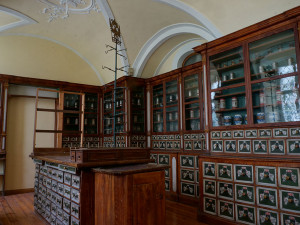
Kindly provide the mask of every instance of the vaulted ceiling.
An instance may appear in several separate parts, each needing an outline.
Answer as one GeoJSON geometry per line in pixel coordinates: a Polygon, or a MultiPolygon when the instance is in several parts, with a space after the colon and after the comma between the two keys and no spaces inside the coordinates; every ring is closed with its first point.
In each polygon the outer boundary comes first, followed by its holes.
{"type": "MultiPolygon", "coordinates": [[[[114,56],[113,52],[106,53],[106,44],[112,45],[109,24],[109,18],[115,18],[121,27],[123,45],[120,49],[127,48],[122,53],[126,57],[118,57],[118,67],[129,66],[134,69],[134,76],[143,77],[150,77],[177,68],[180,57],[192,52],[192,47],[199,45],[235,31],[300,5],[300,0],[208,0],[78,0],[68,0],[69,12],[67,16],[56,8],[55,5],[61,6],[66,0],[0,0],[0,73],[29,77],[51,79],[90,84],[101,85],[113,80],[113,73],[109,70],[103,68],[103,66],[114,67],[114,56]]],[[[124,73],[121,70],[118,75],[123,77],[124,73]]]]}

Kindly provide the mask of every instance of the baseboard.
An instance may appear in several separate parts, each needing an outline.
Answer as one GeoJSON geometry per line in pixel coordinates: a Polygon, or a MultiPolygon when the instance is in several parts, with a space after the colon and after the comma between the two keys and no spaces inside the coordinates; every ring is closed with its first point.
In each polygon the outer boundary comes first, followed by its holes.
{"type": "Polygon", "coordinates": [[[6,196],[9,195],[23,194],[24,193],[34,192],[34,188],[29,188],[27,189],[22,189],[10,190],[6,190],[5,193],[6,196]]]}

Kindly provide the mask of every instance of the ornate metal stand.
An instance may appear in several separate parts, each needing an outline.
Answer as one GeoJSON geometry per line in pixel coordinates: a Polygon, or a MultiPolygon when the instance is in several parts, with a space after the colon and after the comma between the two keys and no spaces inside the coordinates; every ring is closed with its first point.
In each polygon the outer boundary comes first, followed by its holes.
{"type": "Polygon", "coordinates": [[[112,42],[115,43],[115,47],[106,44],[106,48],[109,49],[105,51],[106,54],[111,51],[115,50],[115,68],[113,69],[110,68],[105,66],[102,66],[103,69],[107,69],[113,72],[115,76],[114,81],[114,88],[113,101],[114,105],[113,110],[113,117],[108,119],[113,120],[113,144],[115,148],[116,146],[116,133],[117,135],[116,128],[116,93],[117,89],[123,88],[127,88],[125,87],[117,87],[117,81],[116,83],[117,77],[117,70],[125,72],[124,68],[128,66],[126,66],[118,68],[117,63],[118,63],[117,58],[119,56],[126,58],[124,55],[120,54],[121,50],[122,51],[127,49],[122,49],[118,50],[118,45],[121,46],[121,36],[120,27],[117,22],[113,19],[110,19],[110,26],[112,37],[112,42]]]}

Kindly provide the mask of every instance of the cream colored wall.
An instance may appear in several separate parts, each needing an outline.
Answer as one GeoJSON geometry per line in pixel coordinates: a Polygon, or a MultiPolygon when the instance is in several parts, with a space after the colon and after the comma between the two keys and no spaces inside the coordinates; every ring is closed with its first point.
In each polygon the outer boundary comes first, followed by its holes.
{"type": "Polygon", "coordinates": [[[86,62],[73,52],[63,46],[47,40],[32,37],[22,36],[0,36],[0,74],[6,74],[26,77],[47,79],[95,85],[101,85],[101,84],[96,74],[86,62]]]}
{"type": "MultiPolygon", "coordinates": [[[[33,150],[33,139],[35,102],[35,98],[30,98],[10,97],[8,101],[7,135],[7,145],[6,147],[7,151],[6,184],[6,190],[12,190],[33,188],[34,184],[34,164],[32,160],[29,156],[33,150]]],[[[53,128],[52,124],[54,124],[54,114],[50,115],[46,115],[40,114],[38,118],[40,118],[40,123],[47,124],[48,128],[53,128]]],[[[39,142],[46,146],[51,147],[53,146],[53,135],[48,134],[39,138],[39,142]]],[[[54,108],[54,100],[41,100],[39,106],[41,107],[54,108]]]]}

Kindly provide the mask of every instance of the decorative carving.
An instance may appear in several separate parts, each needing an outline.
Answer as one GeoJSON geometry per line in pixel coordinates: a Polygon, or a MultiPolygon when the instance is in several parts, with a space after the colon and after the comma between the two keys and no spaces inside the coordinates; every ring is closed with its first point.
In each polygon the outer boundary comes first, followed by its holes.
{"type": "Polygon", "coordinates": [[[46,4],[46,6],[42,11],[42,13],[47,14],[49,15],[48,22],[54,21],[52,20],[59,18],[66,19],[69,15],[69,13],[88,14],[92,10],[97,11],[95,12],[100,12],[100,10],[95,0],[89,0],[88,4],[89,3],[88,5],[87,2],[83,0],[38,0],[41,2],[45,4],[46,4]]]}

